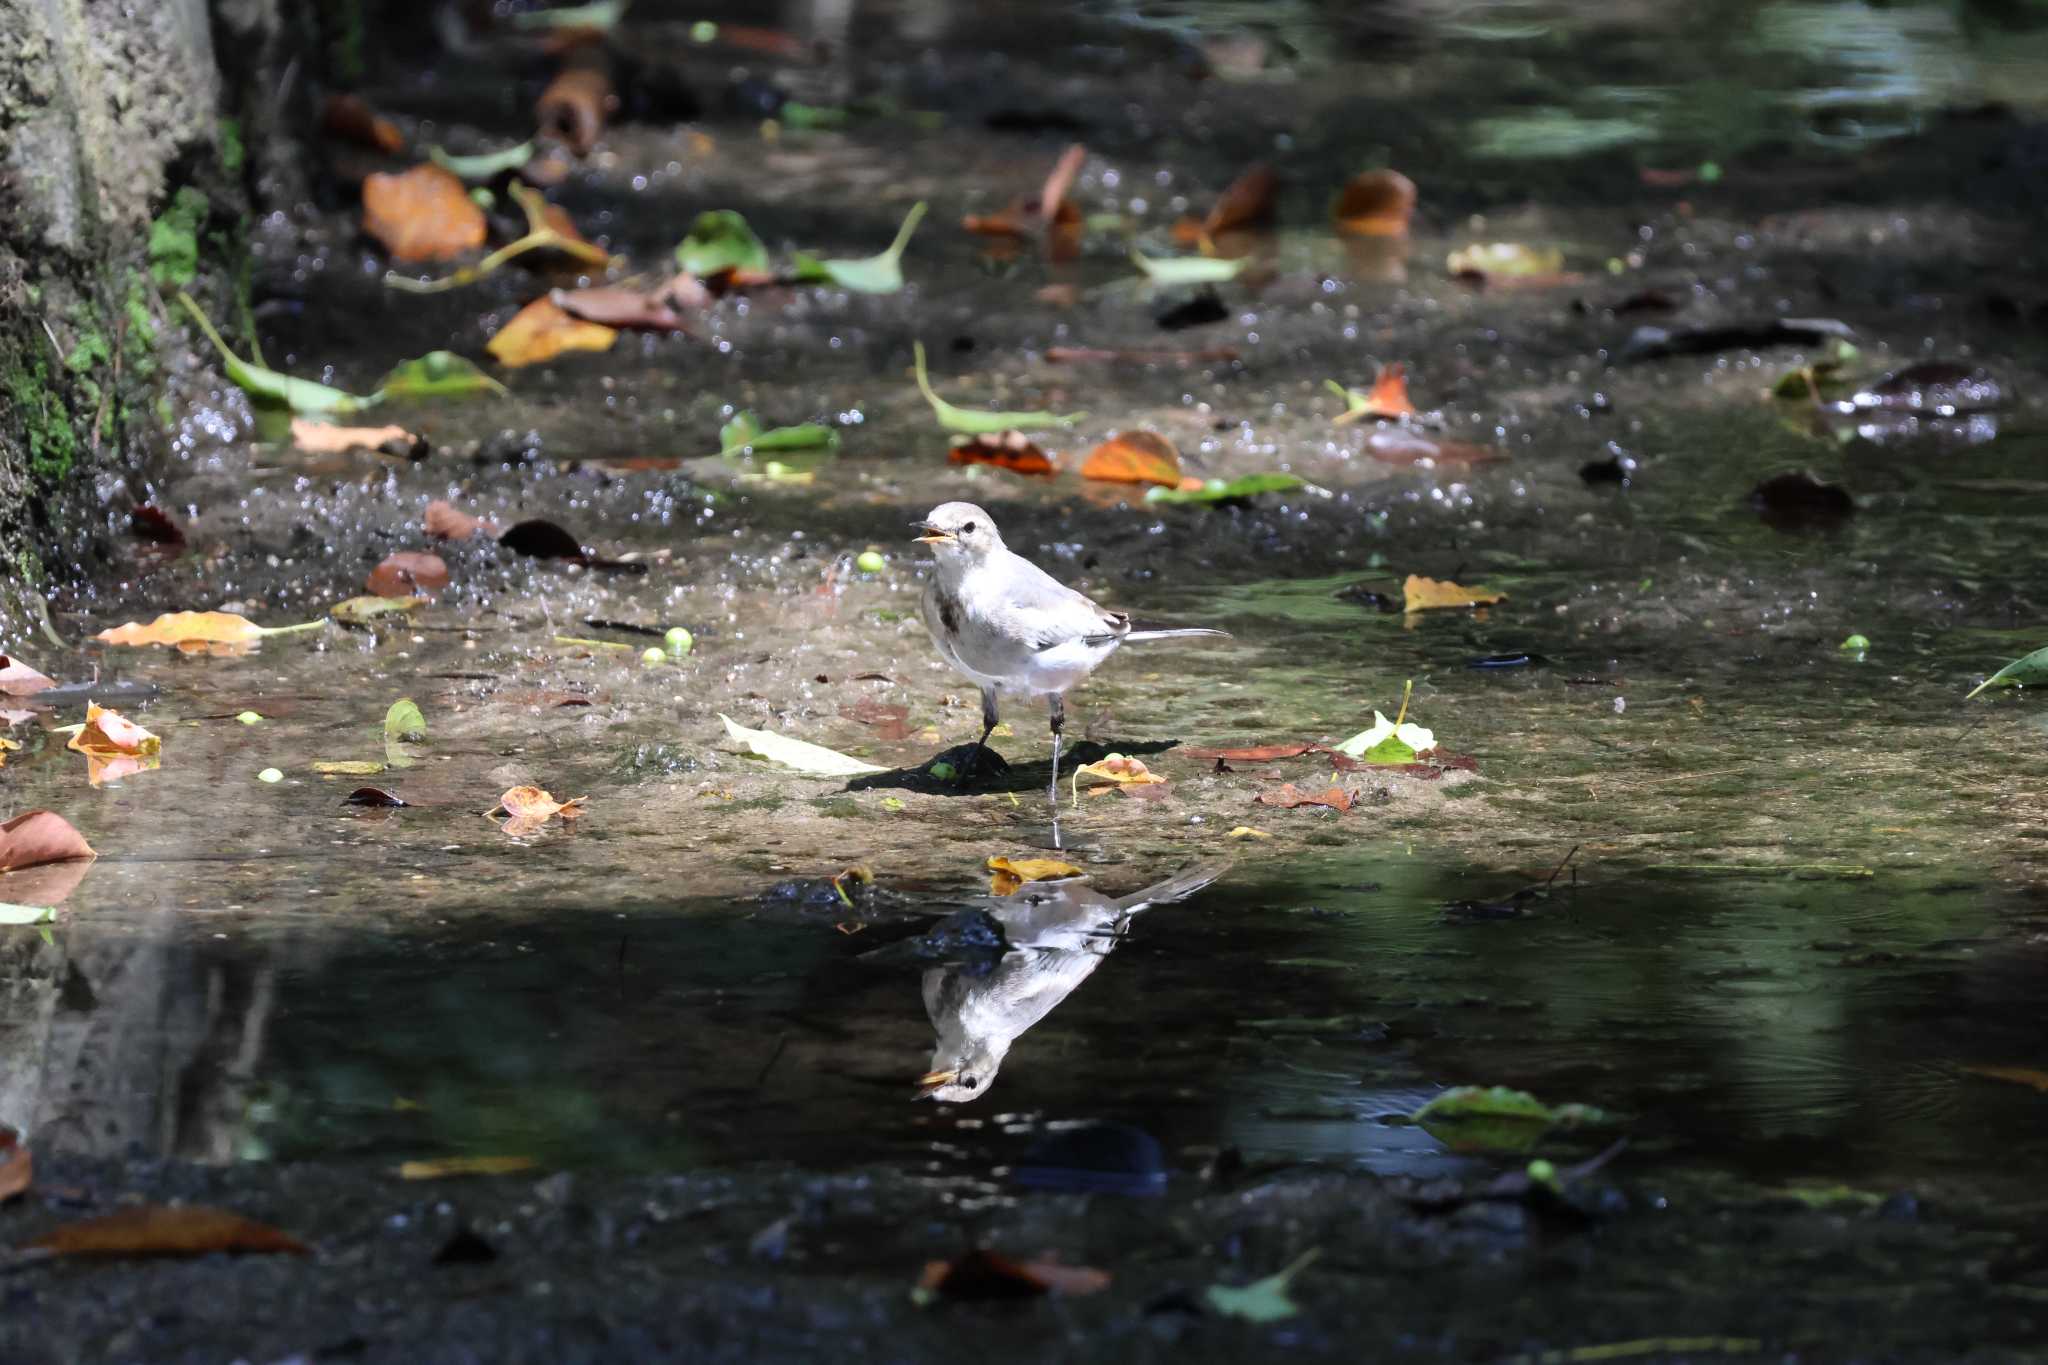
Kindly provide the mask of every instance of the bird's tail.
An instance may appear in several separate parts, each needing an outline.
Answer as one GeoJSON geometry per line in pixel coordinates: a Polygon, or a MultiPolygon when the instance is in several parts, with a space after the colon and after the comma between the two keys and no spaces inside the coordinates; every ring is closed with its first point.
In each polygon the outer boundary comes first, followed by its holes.
{"type": "Polygon", "coordinates": [[[1231,638],[1228,632],[1219,629],[1192,627],[1146,627],[1135,628],[1122,637],[1124,642],[1132,642],[1189,637],[1208,637],[1231,638]]]}
{"type": "Polygon", "coordinates": [[[1117,906],[1125,912],[1134,912],[1152,905],[1184,899],[1214,882],[1227,872],[1232,865],[1230,861],[1218,861],[1198,865],[1150,887],[1118,899],[1117,906]]]}

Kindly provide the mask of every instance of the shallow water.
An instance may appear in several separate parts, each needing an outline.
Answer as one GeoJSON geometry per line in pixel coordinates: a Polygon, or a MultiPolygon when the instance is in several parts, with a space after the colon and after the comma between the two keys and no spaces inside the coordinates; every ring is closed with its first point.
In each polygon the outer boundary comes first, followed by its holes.
{"type": "MultiPolygon", "coordinates": [[[[1429,1175],[1473,1162],[1398,1117],[1450,1084],[1503,1084],[1611,1111],[1613,1126],[1546,1139],[1543,1153],[1585,1156],[1626,1132],[1632,1163],[1716,1170],[1756,1183],[2024,1192],[2048,1174],[2042,1093],[1970,1069],[2039,1067],[2045,759],[2030,697],[1959,700],[1991,668],[2038,645],[2048,493],[2038,403],[2041,35],[1930,7],[1727,5],[1673,29],[1663,9],[1567,19],[1548,7],[1234,7],[1162,4],[1108,15],[1034,6],[984,26],[911,4],[857,8],[851,60],[788,74],[814,102],[877,91],[945,117],[931,130],[895,116],[771,142],[721,104],[699,153],[667,122],[624,123],[559,196],[583,224],[652,269],[700,207],[740,206],[769,242],[855,255],[880,246],[913,196],[935,201],[898,297],[780,289],[718,305],[699,338],[640,338],[509,376],[511,399],[398,412],[436,445],[425,464],[309,468],[195,372],[179,447],[153,485],[195,547],[172,563],[138,557],[52,601],[68,636],[172,607],[238,604],[268,625],[311,618],[351,593],[439,496],[509,521],[543,515],[651,566],[644,578],[558,570],[471,544],[443,548],[456,582],[404,629],[277,638],[243,659],[7,645],[51,673],[151,683],[161,695],[123,708],[165,737],[163,767],[96,790],[40,714],[0,775],[8,808],[60,810],[102,850],[49,929],[0,930],[0,1115],[52,1150],[165,1152],[221,1161],[527,1155],[546,1168],[885,1163],[982,1182],[1063,1123],[1109,1117],[1146,1128],[1183,1172],[1221,1154],[1429,1175]],[[1092,798],[1062,822],[1072,856],[1112,895],[1224,852],[1239,866],[1189,903],[1145,911],[1112,957],[1015,1046],[987,1098],[955,1107],[910,1098],[933,1044],[914,963],[863,960],[982,889],[982,860],[1044,842],[1042,720],[1012,708],[1013,781],[956,795],[905,779],[869,788],[795,778],[733,753],[718,712],[908,769],[974,732],[974,699],[928,652],[905,521],[952,496],[988,504],[1015,546],[1120,606],[1230,628],[1229,644],[1119,659],[1073,699],[1074,729],[1171,777],[1167,803],[1092,798]],[[1067,111],[1094,152],[1077,193],[1156,232],[1263,156],[1288,177],[1267,279],[1227,287],[1223,323],[1162,333],[1113,242],[1068,269],[994,260],[953,221],[1032,191],[1068,133],[992,134],[987,113],[1067,111]],[[1871,367],[1961,356],[2004,377],[1993,437],[1818,441],[1756,396],[1799,350],[1618,363],[1633,328],[1815,314],[1849,321],[1871,367]],[[1201,475],[1292,468],[1319,490],[1216,511],[1134,507],[1115,490],[954,467],[904,373],[913,336],[935,348],[935,383],[954,401],[1091,411],[1065,451],[1142,422],[1172,435],[1201,475]],[[1274,781],[1324,779],[1313,757],[1223,773],[1170,747],[1347,736],[1414,680],[1413,710],[1479,777],[1369,780],[1349,815],[1250,805],[1274,781]],[[1442,472],[1374,463],[1320,385],[1405,360],[1418,402],[1508,461],[1442,472]],[[846,425],[846,449],[811,487],[764,486],[704,460],[729,405],[846,425]],[[1406,251],[1348,250],[1320,227],[1325,197],[1352,169],[1391,159],[1424,187],[1406,251]],[[1580,281],[1548,290],[1473,292],[1443,276],[1450,247],[1497,238],[1562,244],[1580,281]],[[1830,533],[1773,530],[1744,501],[1761,478],[1805,467],[1848,487],[1857,513],[1830,533]],[[577,824],[514,841],[482,818],[502,790],[525,780],[592,801],[577,824]],[[1412,571],[1506,590],[1486,612],[1409,618],[1373,606],[1412,571]],[[1235,365],[1055,366],[1046,345],[1235,347],[1235,365]],[[383,710],[409,694],[428,715],[429,741],[376,777],[322,777],[313,761],[384,761],[383,710]],[[1228,40],[1265,54],[1259,81],[1188,83],[1180,61],[1228,40]],[[697,632],[688,661],[645,669],[622,622],[697,632]],[[1512,918],[1447,911],[1543,881],[1576,846],[1575,869],[1512,918]],[[885,741],[842,710],[861,699],[909,706],[910,735],[885,741]],[[863,861],[878,875],[873,903],[841,906],[818,880],[863,861]],[[1642,461],[1627,490],[1580,480],[1613,444],[1642,461]],[[1637,171],[1725,162],[1714,185],[1646,188],[1637,171]],[[412,808],[369,812],[339,802],[364,781],[398,790],[412,808]],[[1681,307],[1640,318],[1615,306],[1651,288],[1681,307]],[[1071,310],[1031,302],[1047,281],[1081,288],[1071,310]],[[850,567],[870,544],[890,558],[879,577],[850,567]],[[1468,666],[1525,651],[1530,668],[1468,666]]],[[[442,344],[470,353],[543,282],[515,271],[432,300],[392,295],[343,206],[261,226],[258,303],[269,360],[350,387],[442,344]]],[[[485,66],[433,78],[396,63],[371,92],[378,106],[466,148],[522,136],[528,91],[485,66]]],[[[740,64],[651,43],[708,92],[740,64]]]]}

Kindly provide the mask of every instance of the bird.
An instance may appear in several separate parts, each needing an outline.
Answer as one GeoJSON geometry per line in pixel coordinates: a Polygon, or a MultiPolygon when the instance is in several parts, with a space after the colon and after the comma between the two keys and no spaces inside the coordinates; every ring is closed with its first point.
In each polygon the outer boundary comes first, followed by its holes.
{"type": "MultiPolygon", "coordinates": [[[[985,911],[967,910],[960,915],[988,914],[1003,931],[1004,951],[993,967],[955,961],[927,969],[921,982],[926,1011],[938,1035],[929,1070],[918,1082],[917,1097],[955,1104],[975,1099],[988,1091],[1013,1043],[1076,989],[1121,941],[1133,916],[1149,906],[1184,899],[1214,882],[1230,869],[1227,861],[1196,866],[1130,895],[1114,899],[1078,880],[1030,882],[1006,896],[990,898],[985,911]]],[[[928,937],[946,941],[944,924],[928,937]]]]}
{"type": "Polygon", "coordinates": [[[1047,698],[1053,747],[1050,799],[1056,808],[1065,695],[1126,643],[1193,637],[1230,638],[1226,631],[1199,627],[1135,627],[1129,614],[1106,608],[1054,578],[1007,547],[992,517],[978,505],[958,501],[941,504],[915,526],[923,532],[915,541],[932,546],[936,568],[921,597],[921,616],[943,659],[980,688],[984,729],[974,752],[978,760],[998,722],[998,697],[1003,691],[1047,698]]]}

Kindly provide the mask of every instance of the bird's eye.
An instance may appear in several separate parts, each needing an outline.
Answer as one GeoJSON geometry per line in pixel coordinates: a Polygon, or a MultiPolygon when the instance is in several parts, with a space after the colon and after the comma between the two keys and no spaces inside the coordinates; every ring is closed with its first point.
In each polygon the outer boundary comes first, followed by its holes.
{"type": "Polygon", "coordinates": [[[977,523],[970,521],[962,526],[961,530],[963,534],[972,534],[976,529],[977,523]]]}
{"type": "Polygon", "coordinates": [[[969,1075],[961,1078],[960,1083],[963,1087],[971,1090],[978,1087],[979,1081],[977,1077],[969,1075]]]}

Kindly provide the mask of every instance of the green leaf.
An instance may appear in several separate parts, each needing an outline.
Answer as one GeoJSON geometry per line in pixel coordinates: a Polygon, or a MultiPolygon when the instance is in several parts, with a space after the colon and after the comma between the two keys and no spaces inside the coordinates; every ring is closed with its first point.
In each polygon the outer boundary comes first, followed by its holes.
{"type": "Polygon", "coordinates": [[[2048,647],[2044,647],[2005,665],[1966,695],[1965,701],[1990,687],[2020,687],[2038,684],[2048,680],[2048,647]]]}
{"type": "Polygon", "coordinates": [[[965,434],[996,434],[1012,429],[1072,425],[1086,416],[1080,412],[1062,415],[1046,411],[989,411],[959,408],[941,399],[931,387],[927,370],[925,352],[921,342],[914,342],[915,373],[917,385],[944,429],[965,434]]]}
{"type": "Polygon", "coordinates": [[[367,776],[376,775],[385,770],[386,764],[373,761],[317,761],[310,764],[310,769],[316,773],[330,775],[367,776]]]}
{"type": "Polygon", "coordinates": [[[1871,648],[1871,643],[1867,637],[1858,633],[1849,636],[1841,642],[1839,649],[1844,652],[1865,652],[1871,648]]]}
{"type": "Polygon", "coordinates": [[[926,212],[926,203],[920,200],[909,210],[891,246],[880,254],[864,259],[819,259],[800,253],[794,262],[797,279],[808,282],[828,281],[855,292],[882,294],[898,292],[905,286],[900,261],[909,241],[926,212]]]}
{"type": "Polygon", "coordinates": [[[426,599],[420,597],[390,598],[363,596],[345,600],[331,608],[328,615],[342,624],[354,626],[366,626],[375,623],[379,617],[404,616],[424,605],[426,599]]]}
{"type": "Polygon", "coordinates": [[[631,0],[599,0],[599,2],[553,9],[545,9],[516,12],[510,17],[513,26],[528,29],[590,29],[608,31],[616,25],[629,7],[631,0]]]}
{"type": "Polygon", "coordinates": [[[1130,256],[1134,264],[1155,284],[1167,286],[1225,282],[1234,279],[1248,264],[1248,258],[1233,259],[1202,257],[1155,258],[1145,256],[1132,245],[1130,256]]]}
{"type": "Polygon", "coordinates": [[[431,145],[426,149],[430,160],[464,180],[480,182],[492,180],[502,173],[519,170],[531,160],[534,153],[534,143],[530,140],[516,146],[492,153],[465,155],[450,154],[438,145],[431,145]]]}
{"type": "Polygon", "coordinates": [[[385,375],[378,388],[376,398],[401,399],[466,396],[486,392],[502,396],[508,393],[507,388],[467,358],[446,350],[439,350],[402,362],[385,375]]]}
{"type": "Polygon", "coordinates": [[[363,410],[375,404],[382,395],[359,396],[313,382],[297,379],[244,361],[234,354],[188,294],[181,290],[175,294],[220,355],[228,377],[258,402],[285,407],[298,414],[350,413],[363,410]]]}
{"type": "Polygon", "coordinates": [[[1412,1121],[1457,1151],[1527,1151],[1551,1128],[1603,1123],[1607,1117],[1601,1110],[1580,1104],[1546,1105],[1528,1093],[1507,1087],[1462,1086],[1441,1093],[1409,1116],[1412,1121]]]}
{"type": "Polygon", "coordinates": [[[766,271],[770,265],[767,249],[740,213],[730,210],[712,210],[700,213],[688,234],[676,249],[676,257],[682,269],[699,277],[706,277],[730,269],[766,271]]]}
{"type": "Polygon", "coordinates": [[[722,720],[730,737],[744,744],[754,753],[807,775],[827,777],[843,777],[889,771],[827,748],[772,732],[740,726],[721,713],[722,720]]]}
{"type": "Polygon", "coordinates": [[[1211,479],[1200,489],[1176,489],[1155,486],[1147,490],[1145,502],[1177,504],[1214,503],[1246,498],[1262,493],[1287,491],[1307,487],[1306,481],[1292,474],[1278,473],[1263,473],[1245,476],[1231,481],[1211,479]]]}
{"type": "Polygon", "coordinates": [[[728,457],[758,451],[775,451],[824,449],[837,450],[840,438],[837,429],[820,424],[802,424],[794,426],[763,429],[757,416],[752,411],[740,411],[721,428],[721,454],[728,457]]]}
{"type": "Polygon", "coordinates": [[[417,704],[411,698],[404,698],[394,703],[388,710],[384,724],[384,732],[387,743],[398,741],[420,741],[426,738],[427,729],[423,714],[417,704]]]}
{"type": "Polygon", "coordinates": [[[1320,1256],[1320,1248],[1313,1248],[1298,1257],[1280,1272],[1240,1288],[1214,1284],[1205,1290],[1204,1301],[1210,1309],[1220,1314],[1242,1318],[1255,1323],[1268,1323],[1294,1317],[1301,1311],[1286,1292],[1292,1281],[1320,1256]]]}
{"type": "Polygon", "coordinates": [[[844,108],[832,106],[815,106],[793,101],[787,101],[776,110],[775,119],[786,127],[794,129],[836,128],[845,126],[851,119],[851,112],[844,108]]]}
{"type": "Polygon", "coordinates": [[[1418,751],[1396,735],[1390,735],[1364,751],[1362,757],[1365,762],[1375,764],[1405,764],[1415,761],[1418,751]]]}
{"type": "Polygon", "coordinates": [[[55,907],[24,905],[0,902],[0,926],[23,926],[40,924],[54,921],[56,917],[55,907]]]}

